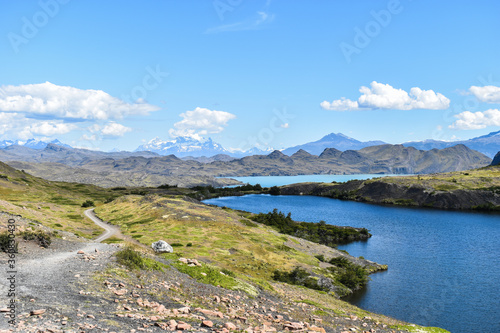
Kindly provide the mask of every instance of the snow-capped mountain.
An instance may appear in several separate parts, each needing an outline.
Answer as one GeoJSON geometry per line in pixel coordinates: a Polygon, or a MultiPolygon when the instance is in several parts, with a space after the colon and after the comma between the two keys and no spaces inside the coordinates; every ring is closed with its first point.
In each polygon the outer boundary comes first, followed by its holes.
{"type": "Polygon", "coordinates": [[[191,156],[196,157],[204,156],[208,157],[220,154],[229,154],[231,153],[218,143],[214,142],[211,138],[204,140],[200,140],[190,137],[185,136],[183,137],[177,137],[171,140],[165,141],[162,140],[157,137],[138,147],[135,151],[149,151],[157,153],[161,155],[168,155],[173,154],[179,157],[191,156]]]}
{"type": "Polygon", "coordinates": [[[49,143],[57,145],[68,148],[72,148],[72,147],[68,145],[61,142],[57,139],[54,140],[49,142],[41,140],[35,139],[30,139],[26,141],[26,142],[18,140],[12,141],[14,140],[8,140],[0,141],[0,148],[5,148],[14,145],[24,146],[28,148],[39,150],[46,148],[49,143]]]}

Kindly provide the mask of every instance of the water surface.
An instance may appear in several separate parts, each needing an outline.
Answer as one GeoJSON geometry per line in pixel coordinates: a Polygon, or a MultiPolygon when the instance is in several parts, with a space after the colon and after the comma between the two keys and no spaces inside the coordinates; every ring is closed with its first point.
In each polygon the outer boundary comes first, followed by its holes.
{"type": "Polygon", "coordinates": [[[379,263],[389,265],[389,271],[373,274],[366,289],[352,296],[349,301],[364,309],[422,325],[442,327],[453,332],[500,332],[500,300],[498,289],[500,278],[500,251],[498,246],[500,237],[500,214],[490,214],[383,206],[311,196],[287,196],[250,195],[241,197],[225,197],[204,201],[208,203],[259,213],[272,211],[275,207],[284,212],[290,212],[295,220],[318,222],[323,220],[331,224],[368,228],[374,236],[367,241],[338,246],[355,256],[361,256],[379,263]]]}
{"type": "Polygon", "coordinates": [[[326,183],[335,181],[338,182],[346,182],[353,179],[364,180],[378,177],[399,176],[392,174],[355,174],[351,175],[309,175],[287,176],[260,176],[238,177],[224,177],[227,178],[231,178],[252,185],[259,184],[264,187],[279,186],[296,183],[307,182],[326,182],[326,183]]]}

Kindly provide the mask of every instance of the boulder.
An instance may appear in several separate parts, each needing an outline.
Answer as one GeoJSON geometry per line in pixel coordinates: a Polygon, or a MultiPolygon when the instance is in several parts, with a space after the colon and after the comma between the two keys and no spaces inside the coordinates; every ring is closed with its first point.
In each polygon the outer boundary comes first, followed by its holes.
{"type": "Polygon", "coordinates": [[[152,243],[152,247],[155,252],[160,253],[172,253],[173,251],[173,247],[166,242],[162,240],[159,240],[159,241],[152,243]]]}

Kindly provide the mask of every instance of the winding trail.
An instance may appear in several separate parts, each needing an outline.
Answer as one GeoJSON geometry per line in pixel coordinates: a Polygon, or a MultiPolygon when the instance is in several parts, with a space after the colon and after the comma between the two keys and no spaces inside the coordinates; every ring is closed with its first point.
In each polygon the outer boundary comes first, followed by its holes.
{"type": "Polygon", "coordinates": [[[112,236],[119,233],[119,228],[116,227],[111,225],[104,222],[96,216],[94,212],[94,208],[85,211],[84,214],[89,218],[97,225],[106,230],[105,231],[105,232],[95,239],[94,242],[98,243],[103,241],[112,236]]]}

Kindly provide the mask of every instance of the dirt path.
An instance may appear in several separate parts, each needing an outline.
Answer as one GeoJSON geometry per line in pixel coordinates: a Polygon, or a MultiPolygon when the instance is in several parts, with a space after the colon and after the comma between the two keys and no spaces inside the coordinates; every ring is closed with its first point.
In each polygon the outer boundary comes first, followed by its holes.
{"type": "Polygon", "coordinates": [[[94,240],[94,242],[98,243],[103,241],[112,236],[120,233],[120,231],[118,227],[110,225],[110,224],[104,222],[96,216],[94,212],[94,208],[85,211],[84,214],[89,218],[97,225],[102,228],[105,229],[105,232],[94,240]]]}

